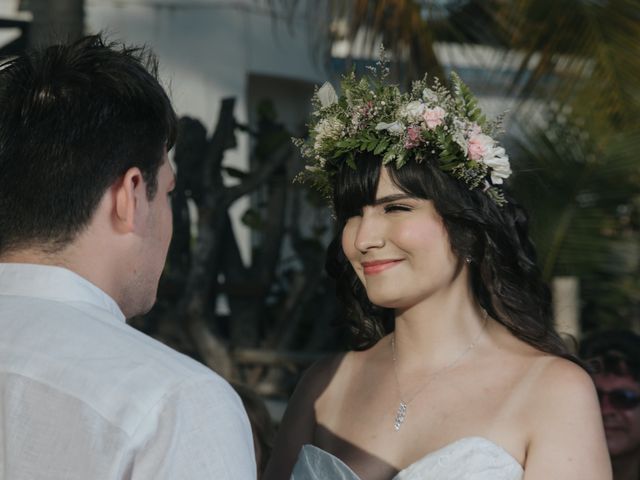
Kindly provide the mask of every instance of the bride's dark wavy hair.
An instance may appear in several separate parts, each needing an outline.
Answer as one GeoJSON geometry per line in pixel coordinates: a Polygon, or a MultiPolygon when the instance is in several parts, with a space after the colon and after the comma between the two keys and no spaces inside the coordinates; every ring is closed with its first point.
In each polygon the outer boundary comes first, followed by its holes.
{"type": "MultiPolygon", "coordinates": [[[[541,351],[570,358],[564,343],[553,327],[551,297],[549,289],[543,281],[536,263],[536,251],[528,235],[528,215],[505,191],[507,203],[500,207],[480,188],[472,190],[439,169],[435,163],[437,158],[420,162],[410,161],[399,169],[386,167],[391,179],[402,191],[414,197],[431,200],[444,223],[454,254],[460,259],[470,259],[469,265],[471,285],[474,296],[489,315],[507,327],[512,334],[541,351]]],[[[335,279],[338,296],[346,308],[346,315],[352,337],[352,347],[360,350],[368,348],[394,329],[394,311],[374,305],[369,301],[364,288],[345,256],[341,244],[342,231],[348,218],[374,202],[381,170],[381,158],[368,154],[363,154],[356,158],[356,170],[343,162],[333,180],[333,205],[338,224],[337,235],[329,246],[326,264],[327,272],[335,279]]]]}

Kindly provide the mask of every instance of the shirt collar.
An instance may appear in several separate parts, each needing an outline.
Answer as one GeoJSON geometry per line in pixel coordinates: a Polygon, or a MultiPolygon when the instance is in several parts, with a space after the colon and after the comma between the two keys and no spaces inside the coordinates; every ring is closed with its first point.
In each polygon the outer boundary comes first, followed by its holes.
{"type": "Polygon", "coordinates": [[[125,322],[125,316],[115,301],[107,294],[99,288],[84,278],[70,270],[61,267],[44,265],[13,263],[0,263],[0,295],[7,295],[31,297],[69,303],[77,303],[89,304],[109,312],[118,320],[125,322]]]}

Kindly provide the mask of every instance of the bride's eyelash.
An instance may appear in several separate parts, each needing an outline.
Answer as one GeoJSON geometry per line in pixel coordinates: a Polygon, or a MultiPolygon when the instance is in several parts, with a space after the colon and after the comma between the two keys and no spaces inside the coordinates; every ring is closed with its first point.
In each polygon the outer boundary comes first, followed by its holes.
{"type": "Polygon", "coordinates": [[[385,208],[384,209],[385,213],[399,211],[411,211],[412,209],[413,208],[409,206],[404,204],[388,204],[383,207],[385,208]]]}

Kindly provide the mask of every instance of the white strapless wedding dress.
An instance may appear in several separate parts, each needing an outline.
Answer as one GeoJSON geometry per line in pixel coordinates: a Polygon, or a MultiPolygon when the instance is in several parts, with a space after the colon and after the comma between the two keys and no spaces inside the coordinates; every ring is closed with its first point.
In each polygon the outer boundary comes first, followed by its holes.
{"type": "MultiPolygon", "coordinates": [[[[392,480],[522,480],[524,472],[522,467],[505,449],[482,437],[465,437],[428,454],[398,473],[392,480]]],[[[346,464],[332,454],[312,445],[306,445],[302,447],[290,480],[361,480],[346,464]]]]}

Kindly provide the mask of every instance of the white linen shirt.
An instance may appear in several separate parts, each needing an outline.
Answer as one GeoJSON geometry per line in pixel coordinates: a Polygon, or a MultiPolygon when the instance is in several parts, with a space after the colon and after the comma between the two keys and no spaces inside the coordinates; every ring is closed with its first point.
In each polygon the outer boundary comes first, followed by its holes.
{"type": "Polygon", "coordinates": [[[91,283],[69,270],[51,266],[0,263],[0,478],[4,480],[81,480],[122,479],[145,480],[256,479],[256,468],[250,425],[240,400],[228,383],[207,368],[127,325],[123,314],[113,299],[91,283]]]}

